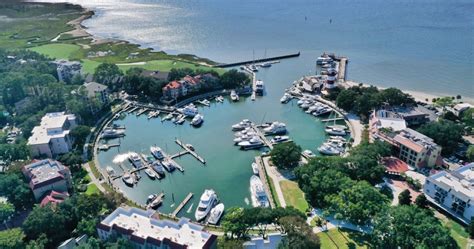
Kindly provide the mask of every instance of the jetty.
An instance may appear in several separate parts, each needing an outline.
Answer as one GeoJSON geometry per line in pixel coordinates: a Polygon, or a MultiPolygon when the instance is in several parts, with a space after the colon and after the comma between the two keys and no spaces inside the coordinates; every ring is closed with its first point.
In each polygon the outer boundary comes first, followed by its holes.
{"type": "Polygon", "coordinates": [[[215,66],[215,67],[220,68],[225,68],[238,66],[242,65],[259,63],[264,62],[268,62],[291,58],[298,57],[300,56],[300,52],[297,53],[289,54],[278,56],[263,58],[252,60],[242,61],[233,63],[221,64],[215,66]]]}
{"type": "Polygon", "coordinates": [[[336,117],[334,118],[330,118],[320,120],[323,122],[327,122],[336,121],[343,120],[346,118],[342,117],[336,117]]]}
{"type": "Polygon", "coordinates": [[[348,61],[347,57],[341,57],[339,60],[339,66],[338,70],[337,79],[338,81],[342,81],[342,82],[346,81],[346,72],[348,61]]]}
{"type": "Polygon", "coordinates": [[[128,109],[128,113],[132,113],[138,109],[140,108],[132,105],[132,107],[129,111],[128,109]]]}
{"type": "Polygon", "coordinates": [[[191,199],[193,197],[193,193],[190,192],[185,198],[172,213],[171,215],[172,217],[176,217],[176,216],[184,207],[191,199]]]}
{"type": "Polygon", "coordinates": [[[273,144],[269,141],[258,127],[254,125],[252,125],[252,127],[254,131],[264,143],[268,148],[273,149],[273,144]]]}
{"type": "Polygon", "coordinates": [[[188,153],[194,157],[200,162],[203,164],[207,164],[206,163],[205,159],[201,157],[194,151],[189,148],[184,143],[177,139],[174,141],[188,153]]]}
{"type": "Polygon", "coordinates": [[[137,115],[138,116],[139,116],[149,111],[149,109],[148,108],[144,108],[138,112],[137,115]]]}
{"type": "Polygon", "coordinates": [[[98,149],[101,150],[106,151],[111,148],[114,147],[118,147],[121,145],[117,143],[115,144],[105,144],[98,146],[98,149]]]}
{"type": "Polygon", "coordinates": [[[267,179],[267,175],[266,168],[264,164],[263,160],[261,156],[257,156],[256,158],[255,156],[255,162],[257,163],[259,172],[259,176],[264,186],[271,208],[276,208],[275,201],[273,198],[268,181],[272,181],[272,179],[267,179]]]}

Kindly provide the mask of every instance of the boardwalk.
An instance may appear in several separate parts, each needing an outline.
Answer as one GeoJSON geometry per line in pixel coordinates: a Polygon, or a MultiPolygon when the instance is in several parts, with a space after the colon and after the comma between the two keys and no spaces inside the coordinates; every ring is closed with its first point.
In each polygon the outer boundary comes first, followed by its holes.
{"type": "Polygon", "coordinates": [[[182,209],[190,200],[193,196],[193,193],[190,192],[185,198],[178,206],[173,212],[171,215],[172,217],[176,217],[176,216],[182,209]]]}
{"type": "Polygon", "coordinates": [[[272,57],[257,59],[247,61],[243,61],[234,63],[222,64],[214,66],[220,68],[225,68],[238,66],[243,65],[257,63],[272,61],[296,57],[298,57],[300,56],[300,52],[296,53],[290,54],[288,54],[280,56],[276,56],[272,57]]]}
{"type": "Polygon", "coordinates": [[[252,91],[251,100],[255,100],[256,98],[256,75],[253,71],[252,74],[252,91]]]}
{"type": "Polygon", "coordinates": [[[200,162],[203,164],[206,164],[206,160],[201,157],[194,151],[189,148],[184,143],[177,139],[176,138],[175,142],[186,151],[194,157],[200,162]]]}
{"type": "Polygon", "coordinates": [[[262,161],[262,157],[259,156],[255,157],[255,162],[257,163],[259,172],[260,172],[259,176],[264,184],[265,188],[265,191],[268,197],[270,204],[271,208],[275,208],[276,206],[275,200],[273,198],[268,181],[270,180],[272,180],[267,178],[267,173],[266,168],[263,164],[262,161]]]}
{"type": "Polygon", "coordinates": [[[257,126],[252,125],[252,127],[255,132],[260,138],[263,142],[264,142],[265,146],[270,147],[268,148],[273,149],[273,145],[265,136],[261,131],[261,130],[256,127],[257,126]]]}

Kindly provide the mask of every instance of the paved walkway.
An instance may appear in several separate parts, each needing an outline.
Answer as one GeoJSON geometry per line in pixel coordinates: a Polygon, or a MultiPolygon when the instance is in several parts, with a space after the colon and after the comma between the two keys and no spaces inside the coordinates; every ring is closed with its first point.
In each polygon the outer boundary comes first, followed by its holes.
{"type": "MultiPolygon", "coordinates": [[[[356,225],[346,221],[336,220],[332,216],[324,218],[329,221],[327,223],[324,227],[314,227],[313,230],[314,233],[318,233],[339,227],[340,228],[344,228],[364,233],[371,233],[371,228],[367,226],[362,226],[356,225]]],[[[311,216],[307,218],[307,224],[310,224],[312,220],[316,217],[323,217],[322,214],[322,210],[314,209],[312,210],[311,216]]]]}
{"type": "Polygon", "coordinates": [[[104,187],[102,186],[102,182],[97,179],[92,172],[92,171],[88,163],[84,163],[86,164],[83,164],[83,168],[87,171],[91,179],[91,183],[93,183],[97,186],[100,191],[105,193],[106,191],[104,187]]]}
{"type": "Polygon", "coordinates": [[[264,166],[266,170],[268,175],[271,179],[273,181],[276,193],[281,207],[287,207],[281,187],[280,182],[282,180],[288,180],[282,175],[281,175],[275,167],[270,166],[270,157],[263,157],[264,166]]]}

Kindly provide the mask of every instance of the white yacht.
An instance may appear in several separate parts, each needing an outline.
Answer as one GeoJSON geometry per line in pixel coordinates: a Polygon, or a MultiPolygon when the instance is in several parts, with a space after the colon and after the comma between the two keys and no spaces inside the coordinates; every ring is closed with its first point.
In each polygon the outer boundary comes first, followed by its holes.
{"type": "Polygon", "coordinates": [[[337,127],[328,127],[324,130],[330,135],[340,136],[344,136],[348,133],[345,130],[337,127]]]}
{"type": "Polygon", "coordinates": [[[142,162],[140,157],[137,153],[133,152],[131,152],[130,154],[129,152],[128,158],[129,160],[135,168],[140,168],[142,166],[142,162]]]}
{"type": "Polygon", "coordinates": [[[247,141],[243,141],[237,144],[241,147],[241,148],[245,150],[261,148],[264,144],[262,140],[257,136],[253,136],[250,140],[247,141]]]}
{"type": "Polygon", "coordinates": [[[169,113],[169,114],[164,117],[163,117],[161,121],[171,120],[173,118],[173,114],[171,113],[169,113]]]}
{"type": "Polygon", "coordinates": [[[157,178],[157,176],[155,172],[150,168],[147,168],[144,170],[146,174],[147,174],[149,178],[153,179],[157,178]]]}
{"type": "Polygon", "coordinates": [[[255,162],[254,162],[250,165],[252,166],[252,170],[254,175],[259,175],[259,173],[258,164],[255,162]]]}
{"type": "Polygon", "coordinates": [[[260,67],[264,68],[268,68],[272,66],[273,65],[269,62],[264,62],[260,64],[260,67]]]}
{"type": "Polygon", "coordinates": [[[265,191],[264,186],[261,180],[258,176],[254,175],[250,177],[250,188],[252,203],[253,207],[269,207],[269,203],[267,195],[265,191]]]}
{"type": "Polygon", "coordinates": [[[309,158],[312,158],[316,156],[311,150],[304,150],[302,153],[303,155],[309,158]]]}
{"type": "Polygon", "coordinates": [[[151,148],[150,146],[150,151],[155,158],[161,160],[164,158],[163,152],[162,152],[161,148],[156,146],[152,146],[151,148]]]}
{"type": "Polygon", "coordinates": [[[284,94],[280,100],[281,103],[288,103],[291,99],[291,95],[287,93],[284,93],[284,94]]]}
{"type": "Polygon", "coordinates": [[[124,183],[130,186],[133,186],[134,185],[134,181],[135,181],[133,177],[127,172],[122,176],[122,181],[123,179],[124,183]]]}
{"type": "Polygon", "coordinates": [[[251,127],[252,123],[250,120],[246,119],[245,119],[240,122],[236,124],[232,125],[232,130],[234,131],[238,131],[243,130],[248,127],[251,127]]]}
{"type": "Polygon", "coordinates": [[[261,80],[257,80],[256,83],[256,88],[255,90],[256,94],[263,95],[265,86],[264,87],[264,82],[261,80]]]}
{"type": "Polygon", "coordinates": [[[198,114],[191,120],[190,124],[194,126],[198,126],[202,124],[204,120],[204,119],[203,115],[199,114],[198,114]]]}
{"type": "Polygon", "coordinates": [[[263,129],[264,133],[268,135],[277,135],[286,134],[287,130],[286,128],[286,124],[279,122],[275,121],[277,122],[273,122],[269,127],[263,129]]]}
{"type": "Polygon", "coordinates": [[[327,107],[324,107],[320,108],[313,112],[314,117],[315,116],[319,116],[327,114],[332,112],[332,109],[331,108],[326,106],[327,107]]]}
{"type": "Polygon", "coordinates": [[[302,104],[299,106],[304,110],[308,109],[309,107],[313,105],[313,102],[309,100],[307,100],[302,104]]]}
{"type": "Polygon", "coordinates": [[[193,117],[198,114],[198,110],[195,106],[195,105],[191,103],[191,104],[184,106],[186,107],[180,108],[179,107],[178,111],[186,116],[191,117],[193,117]]]}
{"type": "Polygon", "coordinates": [[[106,173],[107,171],[108,175],[115,175],[115,171],[111,166],[107,166],[106,169],[106,173]]]}
{"type": "Polygon", "coordinates": [[[163,177],[165,174],[165,170],[163,166],[160,161],[156,161],[151,164],[153,165],[151,165],[154,170],[158,175],[159,176],[163,177]]]}
{"type": "Polygon", "coordinates": [[[180,125],[184,123],[185,121],[185,115],[183,114],[179,116],[175,121],[176,124],[180,124],[180,125]]]}
{"type": "Polygon", "coordinates": [[[206,189],[203,194],[202,193],[197,209],[196,207],[195,216],[196,221],[200,221],[204,219],[209,213],[212,208],[217,201],[217,195],[214,190],[210,189],[206,189]]]}
{"type": "Polygon", "coordinates": [[[212,208],[209,215],[208,222],[210,224],[216,225],[218,223],[224,212],[225,207],[223,203],[220,203],[213,208],[212,208]]]}
{"type": "Polygon", "coordinates": [[[176,168],[174,164],[171,160],[165,159],[167,160],[163,160],[162,163],[163,167],[169,172],[171,172],[175,170],[176,168]]]}
{"type": "Polygon", "coordinates": [[[343,152],[340,149],[335,146],[330,145],[330,144],[325,143],[319,147],[318,150],[321,154],[326,155],[339,155],[343,152]]]}
{"type": "Polygon", "coordinates": [[[239,97],[235,90],[232,90],[230,94],[231,100],[234,101],[239,101],[239,97]]]}
{"type": "Polygon", "coordinates": [[[241,142],[245,141],[249,141],[253,136],[254,135],[244,135],[237,137],[233,140],[236,145],[240,143],[241,142]]]}
{"type": "Polygon", "coordinates": [[[109,129],[104,129],[100,137],[104,139],[111,138],[116,138],[121,137],[125,135],[125,132],[123,130],[109,129]]]}
{"type": "Polygon", "coordinates": [[[275,136],[275,137],[271,139],[271,143],[275,144],[277,143],[281,143],[287,141],[289,141],[289,136],[275,136]]]}

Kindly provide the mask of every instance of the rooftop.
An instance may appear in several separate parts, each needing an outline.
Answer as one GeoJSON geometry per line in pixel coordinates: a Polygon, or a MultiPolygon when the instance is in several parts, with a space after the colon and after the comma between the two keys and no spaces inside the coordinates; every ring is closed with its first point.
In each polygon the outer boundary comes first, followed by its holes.
{"type": "Polygon", "coordinates": [[[374,116],[377,120],[376,124],[378,129],[383,128],[390,128],[394,131],[398,131],[407,128],[406,123],[402,116],[398,114],[395,112],[384,110],[376,110],[378,111],[374,111],[374,116]]]}
{"type": "Polygon", "coordinates": [[[97,91],[98,92],[101,92],[107,89],[107,86],[100,84],[96,82],[87,82],[89,83],[84,83],[83,86],[85,89],[87,93],[87,96],[92,97],[96,96],[97,91]]]}
{"type": "Polygon", "coordinates": [[[167,239],[175,243],[188,246],[190,248],[203,248],[209,240],[215,239],[213,235],[204,230],[202,226],[191,223],[188,219],[183,217],[177,222],[169,220],[163,220],[151,218],[154,212],[149,210],[145,210],[134,208],[125,208],[119,207],[99,224],[111,227],[116,226],[130,231],[132,235],[136,236],[145,240],[149,238],[163,241],[167,239]]]}
{"type": "Polygon", "coordinates": [[[76,118],[74,114],[65,114],[65,112],[57,112],[53,113],[48,113],[43,117],[39,126],[35,126],[32,131],[32,135],[29,137],[28,142],[29,145],[38,144],[42,144],[49,143],[50,139],[57,137],[62,137],[69,133],[69,130],[64,130],[63,127],[67,120],[75,120],[76,118]]]}
{"type": "Polygon", "coordinates": [[[418,153],[422,151],[424,150],[422,149],[433,149],[439,146],[430,138],[412,129],[408,128],[407,128],[403,130],[400,133],[394,137],[394,140],[399,143],[405,146],[418,153]]]}
{"type": "Polygon", "coordinates": [[[429,177],[429,180],[445,190],[453,193],[457,193],[456,197],[460,198],[464,201],[474,201],[474,163],[461,167],[456,170],[448,172],[449,171],[442,171],[433,175],[429,177]]]}
{"type": "Polygon", "coordinates": [[[61,172],[67,168],[57,161],[50,159],[44,159],[46,160],[35,161],[32,163],[23,167],[23,171],[30,181],[30,185],[32,188],[36,188],[53,181],[60,180],[64,179],[64,175],[61,172]]]}

